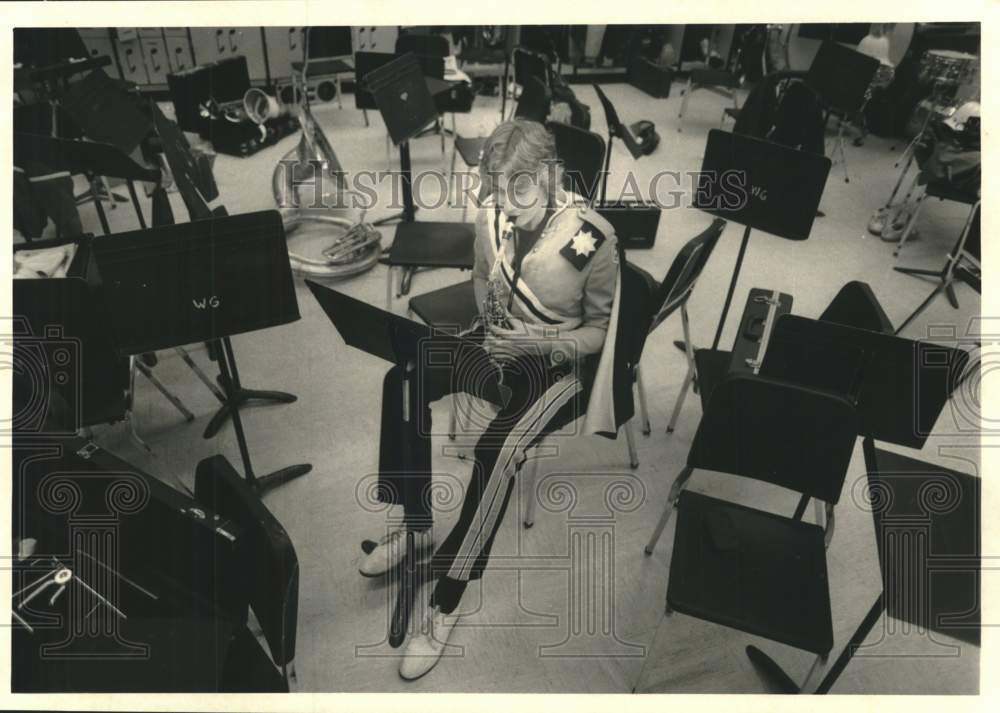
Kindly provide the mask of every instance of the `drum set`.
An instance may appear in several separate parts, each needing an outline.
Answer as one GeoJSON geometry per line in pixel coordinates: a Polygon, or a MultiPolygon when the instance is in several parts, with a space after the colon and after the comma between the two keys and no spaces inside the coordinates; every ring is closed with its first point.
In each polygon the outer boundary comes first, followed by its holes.
{"type": "MultiPolygon", "coordinates": [[[[956,95],[960,86],[972,79],[978,70],[978,57],[971,54],[948,50],[928,50],[921,59],[918,71],[918,80],[920,84],[931,88],[930,96],[918,103],[905,128],[907,135],[916,138],[920,136],[932,120],[944,120],[953,114],[961,102],[956,102],[956,95]]],[[[900,162],[908,155],[905,151],[900,162]]],[[[906,150],[912,150],[913,142],[906,150]]]]}

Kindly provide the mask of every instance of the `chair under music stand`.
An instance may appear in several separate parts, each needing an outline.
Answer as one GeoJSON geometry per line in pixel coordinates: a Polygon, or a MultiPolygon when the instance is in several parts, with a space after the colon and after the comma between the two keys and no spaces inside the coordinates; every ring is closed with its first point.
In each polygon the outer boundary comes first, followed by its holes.
{"type": "Polygon", "coordinates": [[[834,641],[826,555],[834,530],[834,507],[840,498],[857,437],[855,407],[843,396],[759,376],[731,374],[714,389],[684,465],[671,487],[666,507],[644,552],[650,555],[675,509],[677,518],[666,600],[666,614],[683,613],[809,652],[817,656],[807,679],[831,651],[834,641]],[[743,477],[795,491],[824,503],[826,526],[803,522],[800,513],[790,518],[685,489],[696,468],[743,477]]]}
{"type": "MultiPolygon", "coordinates": [[[[686,86],[683,92],[683,97],[678,117],[678,132],[682,131],[682,124],[690,96],[696,89],[709,89],[732,99],[734,116],[738,115],[739,108],[737,90],[740,86],[739,78],[726,70],[704,68],[706,69],[693,69],[689,74],[686,86]]],[[[723,117],[727,115],[728,110],[725,110],[723,117]]]]}
{"type": "MultiPolygon", "coordinates": [[[[787,315],[779,319],[764,359],[762,375],[809,388],[820,388],[846,396],[857,409],[857,434],[863,437],[863,452],[870,483],[877,489],[883,486],[876,482],[892,470],[910,477],[921,473],[951,473],[956,481],[967,481],[969,477],[876,448],[876,439],[918,451],[925,445],[953,391],[966,381],[976,365],[970,366],[970,353],[955,347],[910,339],[836,323],[787,315]]],[[[887,558],[881,538],[886,526],[878,521],[884,511],[874,513],[884,588],[858,628],[815,692],[827,693],[886,607],[913,601],[915,591],[899,591],[897,586],[923,580],[919,573],[906,570],[909,564],[897,549],[887,558]]],[[[966,560],[965,573],[979,572],[978,551],[971,551],[969,534],[975,525],[969,514],[977,505],[961,498],[954,501],[956,514],[944,507],[938,514],[947,516],[941,529],[964,528],[966,532],[957,537],[930,535],[940,546],[929,551],[936,556],[916,565],[925,571],[940,554],[939,563],[957,558],[966,560]]],[[[958,627],[949,634],[962,637],[961,630],[970,630],[970,606],[979,600],[968,578],[955,595],[953,589],[928,609],[922,601],[915,607],[903,606],[902,620],[929,626],[948,622],[935,612],[961,598],[958,608],[944,610],[958,627]]],[[[877,490],[885,496],[868,495],[874,512],[897,503],[889,512],[909,521],[907,527],[931,525],[926,508],[920,514],[924,522],[914,522],[912,513],[906,512],[927,480],[912,479],[904,489],[877,490]]],[[[805,687],[796,685],[770,657],[756,647],[747,647],[748,656],[778,692],[799,692],[805,687]]],[[[880,323],[886,321],[879,306],[875,316],[880,323]]]]}
{"type": "Polygon", "coordinates": [[[317,77],[333,77],[336,85],[338,108],[343,109],[341,83],[341,76],[355,69],[347,60],[351,58],[353,53],[351,30],[345,26],[310,26],[305,29],[305,38],[302,61],[292,61],[292,71],[293,87],[296,92],[308,92],[307,81],[317,77]]]}
{"type": "Polygon", "coordinates": [[[393,294],[393,279],[396,268],[403,268],[398,295],[408,294],[410,279],[417,268],[451,267],[471,270],[474,260],[474,226],[466,223],[418,221],[414,219],[415,207],[413,203],[409,140],[437,117],[437,109],[416,55],[405,54],[369,73],[367,80],[393,141],[399,146],[403,205],[402,222],[397,225],[395,237],[385,260],[389,267],[387,278],[387,308],[391,309],[393,294]]]}
{"type": "MultiPolygon", "coordinates": [[[[919,216],[928,198],[935,198],[941,201],[951,201],[969,206],[969,212],[963,232],[967,231],[974,215],[979,207],[981,199],[979,194],[957,188],[946,180],[936,180],[926,184],[919,194],[911,211],[898,243],[893,252],[893,257],[898,257],[911,235],[916,225],[919,216]]],[[[895,268],[900,271],[907,273],[907,269],[895,268]]]]}

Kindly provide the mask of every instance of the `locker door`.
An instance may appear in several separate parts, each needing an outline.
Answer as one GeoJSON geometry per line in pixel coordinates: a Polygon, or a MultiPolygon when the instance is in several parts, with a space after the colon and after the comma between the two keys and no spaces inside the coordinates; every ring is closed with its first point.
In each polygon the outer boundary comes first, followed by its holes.
{"type": "Polygon", "coordinates": [[[166,51],[171,72],[178,72],[193,67],[194,63],[189,42],[187,36],[186,31],[182,30],[178,33],[168,29],[165,32],[166,46],[166,51]]]}
{"type": "Polygon", "coordinates": [[[165,85],[167,81],[166,76],[170,72],[165,43],[162,37],[141,37],[140,41],[148,78],[151,85],[165,85]]]}
{"type": "Polygon", "coordinates": [[[136,83],[141,86],[148,85],[149,81],[140,43],[137,37],[135,39],[123,41],[119,39],[116,44],[124,80],[136,83]]]}
{"type": "Polygon", "coordinates": [[[114,47],[110,32],[105,28],[89,28],[80,30],[81,38],[91,57],[107,56],[111,58],[111,64],[103,68],[110,77],[118,79],[120,75],[115,57],[114,47]]]}
{"type": "Polygon", "coordinates": [[[246,57],[250,80],[255,83],[264,82],[267,78],[267,68],[264,56],[264,47],[259,27],[235,27],[226,29],[226,44],[228,52],[227,56],[242,55],[246,57]]]}
{"type": "Polygon", "coordinates": [[[191,27],[190,31],[194,54],[194,60],[197,65],[204,65],[229,56],[227,40],[227,28],[217,27],[191,27]]]}
{"type": "Polygon", "coordinates": [[[292,62],[301,62],[303,55],[303,27],[267,27],[265,30],[266,46],[272,81],[290,78],[292,72],[292,62]]]}

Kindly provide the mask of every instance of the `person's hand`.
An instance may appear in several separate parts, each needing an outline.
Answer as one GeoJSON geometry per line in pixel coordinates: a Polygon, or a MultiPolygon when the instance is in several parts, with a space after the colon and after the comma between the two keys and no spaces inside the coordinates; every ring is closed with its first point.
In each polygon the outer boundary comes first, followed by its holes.
{"type": "Polygon", "coordinates": [[[491,325],[486,335],[483,346],[493,357],[500,361],[510,361],[519,357],[528,356],[538,356],[546,353],[549,341],[541,332],[539,326],[529,324],[516,317],[509,317],[507,326],[491,325]]]}

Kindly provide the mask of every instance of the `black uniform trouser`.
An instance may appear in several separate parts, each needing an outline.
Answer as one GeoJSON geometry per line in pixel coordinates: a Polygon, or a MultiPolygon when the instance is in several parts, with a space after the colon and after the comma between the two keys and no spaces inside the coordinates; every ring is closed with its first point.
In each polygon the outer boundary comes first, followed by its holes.
{"type": "Polygon", "coordinates": [[[547,434],[575,420],[585,409],[587,388],[573,361],[554,367],[547,356],[536,354],[519,358],[504,365],[500,399],[490,385],[497,370],[480,348],[459,348],[451,359],[426,359],[427,366],[415,368],[407,375],[401,367],[393,367],[384,378],[380,451],[380,499],[405,505],[407,527],[419,531],[431,525],[431,424],[430,403],[449,394],[462,392],[493,401],[500,409],[477,442],[472,472],[457,524],[439,546],[431,562],[431,571],[437,582],[431,601],[448,614],[456,607],[469,581],[481,577],[513,490],[515,476],[524,460],[524,452],[547,434]],[[409,409],[404,408],[404,379],[408,385],[409,409]]]}

